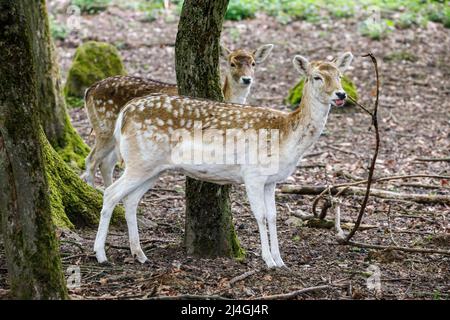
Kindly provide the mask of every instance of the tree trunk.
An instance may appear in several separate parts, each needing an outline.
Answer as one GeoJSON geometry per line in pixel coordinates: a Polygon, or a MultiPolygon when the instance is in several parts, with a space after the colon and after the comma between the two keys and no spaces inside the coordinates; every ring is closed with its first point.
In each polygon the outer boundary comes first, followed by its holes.
{"type": "Polygon", "coordinates": [[[36,64],[36,71],[40,78],[38,90],[39,112],[39,117],[47,138],[50,143],[56,151],[60,154],[64,161],[70,164],[75,168],[84,168],[84,160],[89,152],[89,148],[73,128],[70,121],[62,93],[62,87],[59,67],[56,57],[56,51],[51,36],[45,0],[38,0],[39,4],[37,10],[38,18],[42,23],[37,24],[37,37],[38,41],[34,51],[40,58],[39,63],[36,64]]]}
{"type": "Polygon", "coordinates": [[[39,102],[38,71],[37,64],[41,63],[35,51],[38,20],[36,16],[38,12],[37,3],[24,0],[0,0],[0,55],[2,59],[0,67],[0,211],[2,218],[2,230],[12,296],[21,299],[67,299],[67,293],[59,255],[58,244],[51,219],[51,207],[44,161],[40,141],[43,134],[36,111],[39,102]]]}
{"type": "MultiPolygon", "coordinates": [[[[183,6],[179,24],[175,50],[177,82],[180,94],[214,100],[223,101],[223,97],[220,84],[219,60],[220,38],[224,16],[228,5],[229,0],[185,0],[183,6]]],[[[233,226],[229,196],[230,186],[221,186],[196,180],[186,177],[186,209],[185,244],[188,254],[206,257],[226,256],[242,258],[243,254],[233,226]]]]}
{"type": "MultiPolygon", "coordinates": [[[[20,19],[33,19],[27,22],[33,32],[29,45],[35,61],[33,66],[34,78],[36,89],[36,102],[34,110],[43,128],[47,129],[45,135],[40,137],[40,141],[43,154],[43,159],[47,168],[46,173],[48,181],[53,222],[60,228],[72,228],[76,226],[93,226],[97,224],[102,205],[102,196],[100,192],[85,184],[71,168],[84,164],[84,157],[87,147],[71,125],[60,90],[59,68],[56,62],[50,36],[48,30],[48,20],[44,0],[38,0],[33,6],[33,12],[29,15],[21,14],[20,19]],[[71,161],[74,165],[69,167],[66,163],[71,161]],[[53,141],[51,146],[48,141],[53,141]]],[[[122,208],[116,208],[113,222],[123,221],[124,217],[122,208]]],[[[17,14],[17,12],[1,10],[0,18],[5,20],[9,19],[9,15],[17,14]]],[[[9,86],[9,79],[1,73],[0,88],[9,86]]],[[[3,64],[1,68],[18,69],[14,64],[8,65],[3,64]]],[[[11,5],[4,4],[5,8],[12,10],[17,10],[11,5]]],[[[24,125],[18,117],[17,123],[18,129],[24,125]]],[[[5,45],[1,48],[5,52],[10,49],[5,45]]],[[[6,90],[1,90],[7,98],[6,90]]],[[[2,37],[8,36],[7,31],[2,37]]]]}

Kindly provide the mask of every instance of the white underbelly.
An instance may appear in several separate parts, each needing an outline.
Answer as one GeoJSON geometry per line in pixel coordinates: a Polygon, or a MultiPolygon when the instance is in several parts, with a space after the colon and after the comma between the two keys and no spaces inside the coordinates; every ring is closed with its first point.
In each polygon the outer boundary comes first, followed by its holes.
{"type": "Polygon", "coordinates": [[[177,169],[189,177],[204,181],[211,182],[219,184],[239,184],[243,183],[243,180],[240,165],[206,165],[183,165],[176,168],[177,169]]]}

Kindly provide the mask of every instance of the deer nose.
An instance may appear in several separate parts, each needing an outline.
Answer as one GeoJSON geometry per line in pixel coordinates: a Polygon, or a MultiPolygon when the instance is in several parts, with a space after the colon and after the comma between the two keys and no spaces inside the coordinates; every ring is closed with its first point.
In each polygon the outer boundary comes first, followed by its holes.
{"type": "Polygon", "coordinates": [[[345,92],[336,92],[336,96],[340,99],[342,100],[346,99],[346,95],[347,96],[345,92]]]}
{"type": "Polygon", "coordinates": [[[241,79],[243,83],[248,85],[249,84],[251,83],[252,79],[251,77],[242,77],[241,79]]]}

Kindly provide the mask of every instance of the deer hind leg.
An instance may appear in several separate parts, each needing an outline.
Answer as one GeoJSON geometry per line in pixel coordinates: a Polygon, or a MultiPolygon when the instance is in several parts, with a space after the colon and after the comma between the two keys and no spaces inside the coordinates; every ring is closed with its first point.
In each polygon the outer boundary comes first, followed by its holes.
{"type": "Polygon", "coordinates": [[[248,198],[250,203],[251,209],[257,221],[260,235],[262,255],[263,260],[264,260],[269,268],[277,267],[277,265],[272,256],[269,247],[269,242],[266,225],[266,207],[264,199],[265,195],[265,190],[264,183],[255,181],[249,182],[246,181],[245,185],[248,198]]]}
{"type": "Polygon", "coordinates": [[[113,184],[113,175],[115,166],[117,162],[117,155],[115,151],[116,150],[113,150],[104,158],[100,164],[100,171],[106,188],[113,184]]]}
{"type": "Polygon", "coordinates": [[[114,139],[110,137],[106,139],[98,137],[94,147],[88,156],[85,161],[86,165],[86,170],[82,177],[88,184],[94,187],[94,183],[95,173],[98,167],[111,153],[115,153],[114,148],[115,148],[114,139]]]}
{"type": "Polygon", "coordinates": [[[130,247],[132,256],[138,260],[139,262],[144,263],[147,261],[147,257],[141,248],[140,243],[138,227],[137,222],[137,207],[142,197],[152,186],[156,180],[156,177],[155,177],[148,180],[134,191],[129,194],[124,200],[125,214],[128,228],[130,247]]]}
{"type": "Polygon", "coordinates": [[[266,207],[266,216],[268,225],[270,240],[270,244],[272,257],[278,267],[284,267],[285,265],[280,255],[278,239],[277,234],[276,217],[277,213],[276,214],[275,191],[275,184],[267,184],[264,191],[265,193],[265,199],[264,199],[266,207]]]}
{"type": "Polygon", "coordinates": [[[143,185],[149,178],[149,176],[143,175],[139,177],[131,176],[126,171],[118,180],[105,190],[104,195],[103,207],[101,211],[100,221],[96,238],[94,245],[94,250],[99,263],[106,262],[107,260],[105,250],[104,248],[110,221],[115,206],[125,197],[143,185]]]}
{"type": "Polygon", "coordinates": [[[81,175],[81,179],[91,186],[94,187],[94,180],[96,167],[95,160],[97,143],[92,149],[88,155],[85,160],[85,172],[81,175]]]}

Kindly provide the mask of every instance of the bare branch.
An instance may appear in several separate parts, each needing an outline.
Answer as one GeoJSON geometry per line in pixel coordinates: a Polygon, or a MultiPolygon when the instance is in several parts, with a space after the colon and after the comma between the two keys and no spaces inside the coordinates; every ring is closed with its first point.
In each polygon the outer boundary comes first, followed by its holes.
{"type": "Polygon", "coordinates": [[[414,159],[415,161],[428,162],[450,162],[450,157],[445,157],[447,158],[418,158],[414,159]]]}
{"type": "Polygon", "coordinates": [[[279,294],[266,296],[257,297],[252,300],[280,300],[284,299],[284,300],[288,299],[292,299],[302,294],[325,290],[332,288],[330,285],[322,285],[320,286],[310,287],[298,290],[283,294],[279,294]]]}
{"type": "Polygon", "coordinates": [[[348,243],[354,235],[358,229],[361,223],[369,197],[375,166],[380,144],[380,140],[378,124],[378,116],[379,94],[379,89],[380,85],[378,67],[377,60],[373,54],[370,53],[366,55],[369,56],[373,62],[376,74],[376,99],[374,108],[372,116],[372,124],[375,129],[375,134],[376,142],[374,154],[370,165],[366,193],[362,204],[354,227],[347,236],[345,240],[348,243]]]}
{"type": "MultiPolygon", "coordinates": [[[[351,195],[364,196],[366,193],[366,189],[362,187],[347,186],[341,187],[337,187],[333,186],[329,187],[325,186],[308,186],[286,185],[281,188],[281,192],[286,193],[308,195],[318,195],[315,200],[315,201],[319,200],[327,192],[328,192],[335,197],[347,195],[351,195]]],[[[403,201],[412,201],[417,203],[432,204],[450,204],[450,196],[444,195],[427,194],[403,193],[388,191],[380,189],[371,189],[369,193],[370,195],[378,198],[403,201]]],[[[320,218],[326,218],[323,216],[319,215],[320,218]]]]}
{"type": "Polygon", "coordinates": [[[364,248],[368,248],[382,250],[394,250],[415,253],[436,254],[446,255],[450,256],[450,251],[436,249],[420,248],[413,248],[397,246],[388,246],[371,244],[351,241],[347,241],[349,242],[339,243],[342,244],[351,245],[357,247],[364,248]]]}

